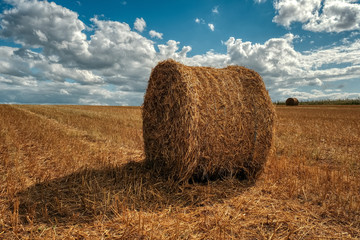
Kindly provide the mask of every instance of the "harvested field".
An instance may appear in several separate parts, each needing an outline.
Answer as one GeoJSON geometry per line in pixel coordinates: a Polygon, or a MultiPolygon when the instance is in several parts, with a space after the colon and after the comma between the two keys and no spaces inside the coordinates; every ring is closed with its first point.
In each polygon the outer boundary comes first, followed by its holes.
{"type": "Polygon", "coordinates": [[[0,239],[360,239],[360,106],[301,106],[294,108],[276,106],[277,118],[275,140],[276,149],[270,157],[260,178],[253,184],[233,178],[200,183],[178,185],[159,176],[157,172],[143,167],[144,154],[142,133],[141,108],[135,107],[66,106],[6,105],[0,105],[0,239]]]}

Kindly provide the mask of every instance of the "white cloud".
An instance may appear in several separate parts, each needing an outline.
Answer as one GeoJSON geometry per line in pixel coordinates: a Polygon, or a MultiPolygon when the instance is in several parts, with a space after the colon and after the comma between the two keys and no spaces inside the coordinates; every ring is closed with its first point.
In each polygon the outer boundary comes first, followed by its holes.
{"type": "Polygon", "coordinates": [[[201,24],[205,24],[205,20],[200,18],[196,18],[195,21],[196,23],[201,24]]]}
{"type": "Polygon", "coordinates": [[[351,32],[350,37],[354,37],[360,35],[360,33],[358,30],[357,32],[355,31],[353,32],[351,32]]]}
{"type": "Polygon", "coordinates": [[[219,9],[219,6],[215,6],[214,8],[213,6],[212,13],[217,14],[219,14],[218,7],[219,9]]]}
{"type": "Polygon", "coordinates": [[[68,61],[74,57],[74,52],[77,55],[86,55],[86,35],[82,32],[85,28],[85,24],[78,19],[78,14],[65,8],[55,4],[54,2],[32,1],[15,0],[11,2],[16,6],[10,10],[5,10],[1,16],[0,27],[0,37],[12,39],[16,42],[21,44],[26,47],[43,47],[47,55],[62,55],[62,57],[68,61]]]}
{"type": "Polygon", "coordinates": [[[146,23],[144,19],[142,18],[136,18],[135,22],[134,23],[134,27],[137,31],[142,32],[143,32],[144,28],[145,30],[146,24],[146,23]]]}
{"type": "Polygon", "coordinates": [[[310,85],[314,85],[321,86],[323,85],[323,80],[322,82],[319,78],[315,78],[314,82],[312,83],[310,83],[310,85]]]}
{"type": "Polygon", "coordinates": [[[89,51],[92,58],[85,61],[86,67],[97,68],[108,68],[116,70],[114,71],[126,72],[126,75],[131,75],[139,71],[134,69],[135,68],[140,65],[148,66],[150,59],[154,58],[156,52],[152,41],[131,30],[127,24],[114,21],[104,21],[96,19],[92,19],[96,27],[95,33],[91,36],[91,40],[89,42],[89,51]]]}
{"type": "Polygon", "coordinates": [[[291,76],[301,71],[299,59],[301,59],[301,54],[295,51],[292,45],[292,41],[296,37],[290,33],[281,38],[273,38],[264,43],[263,45],[259,44],[253,44],[250,42],[244,42],[240,39],[236,39],[232,37],[225,43],[227,47],[227,51],[232,63],[235,64],[244,65],[250,67],[263,74],[274,77],[278,77],[291,76]]]}
{"type": "MultiPolygon", "coordinates": [[[[262,76],[270,93],[275,100],[282,96],[277,90],[280,88],[289,89],[295,88],[290,96],[295,96],[298,87],[307,86],[314,88],[326,88],[327,84],[331,82],[352,79],[358,79],[360,74],[360,39],[350,43],[302,53],[296,51],[292,45],[295,36],[288,34],[283,37],[270,39],[263,44],[254,44],[250,42],[244,42],[240,39],[231,38],[225,43],[227,47],[227,55],[229,58],[225,65],[232,64],[242,65],[255,70],[262,76]],[[344,64],[350,66],[344,67],[344,64]]],[[[306,95],[302,92],[300,96],[317,99],[315,95],[306,95]]],[[[353,94],[349,94],[345,96],[352,97],[360,95],[353,94]]],[[[340,94],[335,95],[328,95],[331,96],[340,96],[340,94]]]]}
{"type": "MultiPolygon", "coordinates": [[[[204,24],[204,25],[206,24],[205,20],[200,18],[196,18],[195,21],[196,23],[200,24],[204,24]]],[[[215,28],[214,24],[210,23],[207,24],[207,25],[212,32],[213,30],[214,32],[215,28]]]]}
{"type": "Polygon", "coordinates": [[[163,33],[160,33],[153,30],[151,30],[150,29],[149,34],[151,38],[155,38],[162,39],[163,37],[163,33]]]}
{"type": "Polygon", "coordinates": [[[315,89],[309,92],[301,91],[298,90],[294,88],[278,88],[280,89],[276,89],[273,93],[274,95],[278,96],[279,100],[283,100],[282,101],[288,97],[295,97],[299,99],[301,101],[311,100],[332,99],[353,99],[360,98],[360,93],[355,93],[343,92],[336,90],[338,89],[330,90],[321,90],[315,89]]]}
{"type": "Polygon", "coordinates": [[[322,81],[318,78],[314,78],[316,79],[311,79],[309,80],[303,79],[299,81],[295,81],[294,84],[294,85],[299,86],[321,86],[323,85],[323,81],[322,81]]]}
{"type": "Polygon", "coordinates": [[[226,54],[222,54],[216,53],[212,51],[208,51],[207,53],[200,55],[196,55],[190,58],[183,58],[178,60],[180,61],[187,65],[194,66],[210,66],[220,68],[225,67],[230,63],[230,59],[228,55],[226,54]]]}
{"type": "Polygon", "coordinates": [[[304,29],[309,31],[320,32],[324,31],[329,32],[339,32],[353,30],[360,30],[360,4],[349,1],[332,0],[332,1],[326,0],[324,4],[321,14],[317,13],[308,23],[303,26],[304,29]]]}
{"type": "MultiPolygon", "coordinates": [[[[317,97],[314,92],[307,93],[299,90],[303,87],[312,88],[322,92],[318,96],[340,96],[357,97],[355,93],[322,90],[331,82],[352,79],[358,79],[360,75],[360,39],[350,38],[340,44],[307,52],[297,52],[292,43],[298,38],[292,34],[277,38],[272,38],[261,44],[231,37],[224,44],[228,50],[225,54],[209,51],[204,54],[189,57],[188,53],[192,50],[190,46],[181,46],[179,41],[171,40],[156,47],[154,42],[132,30],[128,24],[115,21],[101,20],[97,18],[91,19],[93,28],[88,37],[83,33],[87,27],[79,20],[77,14],[56,4],[43,1],[26,1],[18,0],[13,9],[2,12],[0,23],[1,27],[0,34],[4,39],[15,39],[22,47],[10,47],[0,46],[0,102],[39,103],[108,104],[137,105],[141,104],[151,70],[159,61],[170,58],[194,66],[205,66],[222,67],[232,64],[242,65],[255,70],[261,74],[271,95],[276,99],[286,93],[304,98],[317,97]],[[51,18],[56,20],[49,26],[51,18]],[[108,85],[114,86],[110,91],[108,85]]],[[[157,33],[149,31],[150,37],[157,33]]]]}
{"type": "Polygon", "coordinates": [[[254,0],[254,2],[260,4],[266,2],[266,0],[254,0]]]}
{"type": "Polygon", "coordinates": [[[65,95],[70,95],[70,94],[67,90],[63,89],[60,89],[60,94],[65,95]]]}
{"type": "Polygon", "coordinates": [[[289,28],[292,22],[299,22],[303,23],[308,21],[313,18],[316,12],[320,9],[322,0],[303,0],[299,1],[287,0],[274,0],[274,7],[276,10],[278,15],[274,17],[273,21],[288,28],[289,28]]]}
{"type": "Polygon", "coordinates": [[[211,23],[209,23],[208,26],[212,32],[213,30],[214,32],[215,28],[214,25],[211,23]]]}
{"type": "Polygon", "coordinates": [[[0,102],[5,103],[31,103],[38,104],[42,103],[53,104],[77,104],[100,105],[141,105],[143,98],[143,92],[131,91],[123,91],[117,86],[113,91],[109,91],[100,86],[86,86],[75,83],[47,82],[39,82],[38,87],[22,87],[10,85],[1,83],[1,75],[0,77],[0,102]]]}
{"type": "Polygon", "coordinates": [[[186,58],[187,53],[191,51],[191,47],[189,46],[184,46],[180,52],[178,52],[179,48],[178,45],[181,43],[173,40],[169,40],[166,44],[167,45],[162,44],[158,45],[159,51],[157,58],[159,61],[162,60],[171,58],[178,61],[184,61],[186,58]]]}
{"type": "Polygon", "coordinates": [[[360,4],[355,2],[352,0],[328,0],[324,1],[320,0],[303,0],[299,1],[287,0],[276,0],[274,3],[274,7],[278,14],[274,17],[273,21],[288,28],[290,27],[293,22],[298,22],[303,23],[303,29],[316,32],[339,32],[353,30],[360,30],[360,4]]]}
{"type": "Polygon", "coordinates": [[[30,75],[42,80],[64,81],[67,77],[83,84],[95,84],[110,82],[121,85],[126,84],[130,85],[132,89],[146,89],[145,75],[149,73],[156,57],[156,52],[152,41],[130,30],[129,24],[112,21],[103,21],[96,18],[90,20],[94,23],[94,32],[88,40],[83,32],[85,26],[78,18],[77,14],[54,3],[31,1],[20,1],[12,9],[4,12],[1,17],[1,28],[0,35],[5,38],[12,38],[25,47],[20,49],[1,49],[8,52],[1,55],[6,63],[0,67],[0,73],[12,75],[30,75]],[[27,49],[39,47],[43,50],[40,54],[27,49]],[[31,68],[36,68],[37,74],[32,72],[31,68]],[[141,79],[142,83],[132,81],[141,79]],[[49,19],[57,20],[50,23],[49,19]],[[5,66],[9,66],[6,71],[5,66]]]}
{"type": "MultiPolygon", "coordinates": [[[[141,104],[149,75],[151,70],[158,61],[171,57],[178,59],[185,58],[191,47],[185,46],[179,52],[176,41],[170,41],[162,47],[162,52],[156,52],[154,42],[131,30],[128,24],[114,21],[106,21],[95,18],[91,19],[93,25],[92,34],[88,39],[83,32],[86,27],[78,18],[77,14],[61,6],[44,1],[19,1],[13,9],[3,12],[0,19],[1,27],[0,35],[5,38],[14,39],[23,46],[22,48],[0,47],[0,88],[10,90],[19,102],[23,101],[20,89],[24,86],[44,86],[43,82],[50,82],[57,87],[53,92],[49,90],[49,94],[54,95],[57,99],[61,99],[65,92],[58,89],[64,89],[75,97],[77,93],[70,91],[63,87],[59,88],[57,84],[66,83],[67,79],[71,79],[88,90],[86,94],[90,94],[90,89],[108,84],[112,84],[124,90],[120,94],[135,93],[134,97],[127,96],[126,100],[117,101],[124,103],[129,100],[135,104],[141,104]],[[40,53],[29,50],[32,48],[40,48],[40,53]],[[58,19],[50,24],[49,19],[58,19]]],[[[27,100],[32,96],[35,102],[40,101],[35,99],[37,95],[36,90],[27,100]]],[[[85,99],[84,92],[80,92],[78,98],[85,99]]],[[[153,35],[158,37],[162,35],[153,31],[153,35]]],[[[0,102],[5,102],[5,92],[0,102]]],[[[22,91],[30,91],[28,87],[22,89],[22,91]]],[[[105,99],[103,95],[103,102],[112,102],[105,99]]],[[[49,99],[47,103],[52,103],[54,99],[49,99]]],[[[50,83],[46,85],[46,89],[50,88],[50,83]]],[[[71,98],[75,102],[79,101],[71,98]]],[[[114,95],[110,96],[117,99],[114,95]]]]}

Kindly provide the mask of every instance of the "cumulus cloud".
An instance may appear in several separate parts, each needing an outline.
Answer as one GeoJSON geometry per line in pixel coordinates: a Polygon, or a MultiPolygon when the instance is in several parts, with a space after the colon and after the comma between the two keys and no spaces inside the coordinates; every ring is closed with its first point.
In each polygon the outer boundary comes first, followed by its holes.
{"type": "Polygon", "coordinates": [[[35,66],[39,76],[42,71],[41,80],[65,81],[66,78],[71,78],[83,84],[103,83],[109,81],[119,84],[132,84],[134,88],[139,87],[131,82],[134,78],[138,78],[140,74],[148,73],[151,69],[156,52],[152,41],[131,30],[128,24],[112,21],[105,21],[95,18],[91,19],[94,25],[94,33],[88,40],[84,32],[85,26],[78,18],[77,14],[52,2],[40,1],[18,1],[11,10],[4,11],[2,15],[0,36],[5,38],[12,39],[21,44],[23,48],[19,49],[13,53],[16,57],[6,59],[16,62],[22,60],[21,66],[26,69],[20,70],[24,74],[34,75],[30,69],[35,66]],[[33,52],[29,48],[41,48],[41,54],[33,52]],[[43,60],[30,61],[30,56],[37,56],[43,60]],[[144,65],[141,71],[137,69],[139,65],[144,65]]]}
{"type": "Polygon", "coordinates": [[[215,28],[214,24],[210,23],[209,22],[208,26],[212,32],[213,30],[214,32],[215,28]]]}
{"type": "Polygon", "coordinates": [[[303,26],[304,29],[309,31],[320,32],[324,31],[329,32],[339,32],[353,30],[360,30],[360,4],[356,3],[353,3],[353,1],[345,1],[335,0],[331,1],[327,0],[324,4],[321,15],[317,12],[313,18],[311,18],[309,22],[303,26]]]}
{"type": "Polygon", "coordinates": [[[257,71],[272,77],[280,77],[291,76],[301,71],[300,63],[299,59],[301,59],[301,54],[295,51],[292,45],[292,40],[296,37],[292,34],[288,34],[281,38],[273,38],[265,42],[263,45],[259,44],[254,44],[248,41],[244,42],[240,39],[236,39],[232,37],[226,42],[227,50],[231,63],[248,66],[256,70],[257,71]]]}
{"type": "Polygon", "coordinates": [[[346,79],[357,78],[356,74],[360,74],[360,49],[360,40],[344,45],[330,47],[301,53],[295,50],[293,46],[293,42],[296,37],[290,33],[280,38],[274,38],[270,39],[263,44],[254,44],[240,39],[230,38],[225,44],[227,47],[227,55],[230,57],[229,62],[232,64],[244,65],[257,71],[263,75],[265,80],[273,82],[272,86],[281,85],[292,85],[297,82],[301,85],[322,86],[324,81],[332,81],[346,79]],[[335,67],[342,64],[348,64],[348,67],[335,67]],[[333,67],[326,67],[329,65],[333,65],[333,67]]]}
{"type": "Polygon", "coordinates": [[[230,65],[230,59],[228,55],[226,54],[220,54],[213,51],[209,51],[205,53],[206,54],[192,56],[191,58],[184,58],[180,59],[180,61],[187,65],[194,66],[210,66],[219,68],[226,67],[229,63],[230,65]]]}
{"type": "Polygon", "coordinates": [[[85,25],[78,18],[78,14],[70,10],[55,4],[54,2],[49,3],[40,1],[34,2],[35,1],[14,0],[10,2],[15,6],[9,10],[5,10],[1,16],[1,35],[6,38],[10,38],[21,44],[35,46],[42,46],[44,41],[49,39],[59,44],[63,42],[67,44],[74,42],[77,43],[82,41],[87,37],[81,31],[85,29],[85,25]],[[28,28],[30,26],[33,28],[28,28]]]}
{"type": "Polygon", "coordinates": [[[299,22],[303,23],[308,21],[313,18],[316,12],[320,9],[322,0],[302,0],[298,1],[286,0],[275,0],[274,3],[274,7],[278,15],[274,17],[273,21],[288,28],[289,28],[292,22],[299,22]]]}
{"type": "Polygon", "coordinates": [[[274,3],[274,7],[278,14],[274,17],[273,21],[288,28],[289,28],[293,22],[299,22],[303,24],[303,29],[316,32],[339,32],[353,30],[360,30],[360,4],[355,2],[352,0],[303,0],[299,1],[287,0],[276,0],[274,3]]]}
{"type": "MultiPolygon", "coordinates": [[[[284,89],[295,89],[292,93],[296,93],[298,87],[307,86],[315,88],[323,87],[329,82],[345,80],[358,78],[360,71],[360,61],[356,58],[360,58],[360,39],[346,45],[334,46],[302,53],[295,50],[292,44],[296,36],[288,34],[280,38],[274,38],[270,39],[263,44],[259,44],[243,41],[240,39],[231,38],[226,42],[228,59],[226,64],[234,64],[246,66],[259,72],[262,76],[272,97],[276,99],[282,96],[278,91],[279,88],[284,89]],[[344,68],[344,63],[349,65],[344,68]]],[[[305,95],[307,96],[316,97],[313,95],[305,95]]],[[[299,95],[303,94],[302,91],[299,95]]],[[[354,96],[354,94],[348,96],[354,96]]]]}
{"type": "Polygon", "coordinates": [[[159,51],[159,53],[157,57],[159,59],[167,59],[171,58],[175,60],[182,61],[182,62],[185,61],[187,53],[191,51],[192,50],[190,46],[184,46],[180,52],[178,52],[180,42],[175,41],[173,40],[169,40],[166,44],[162,44],[158,45],[159,51]]]}
{"type": "Polygon", "coordinates": [[[279,96],[279,99],[283,100],[290,96],[298,98],[301,101],[312,100],[333,99],[353,99],[360,98],[360,93],[355,93],[343,92],[336,90],[338,89],[330,90],[322,90],[314,89],[308,92],[309,91],[304,91],[298,90],[294,88],[281,88],[274,90],[273,94],[279,96]]]}
{"type": "Polygon", "coordinates": [[[107,68],[113,69],[120,72],[126,72],[129,76],[139,71],[134,69],[141,65],[147,66],[156,53],[154,46],[152,41],[131,30],[128,24],[114,21],[103,21],[96,18],[92,20],[96,27],[95,33],[91,36],[91,40],[89,42],[89,51],[91,55],[91,59],[85,59],[86,68],[90,66],[91,69],[98,68],[102,69],[107,68]]]}
{"type": "Polygon", "coordinates": [[[85,28],[85,24],[78,19],[78,14],[54,3],[18,0],[11,1],[16,6],[9,10],[5,10],[1,16],[0,27],[1,25],[0,37],[11,39],[25,47],[43,47],[44,51],[47,55],[56,55],[63,58],[66,61],[70,61],[78,56],[88,55],[87,48],[86,35],[82,32],[85,28]]]}
{"type": "MultiPolygon", "coordinates": [[[[231,37],[223,43],[227,49],[227,53],[217,53],[212,50],[200,55],[188,56],[191,50],[191,46],[181,46],[180,42],[170,39],[164,44],[155,45],[153,41],[132,30],[127,23],[93,18],[91,35],[85,36],[86,25],[78,18],[78,14],[58,5],[44,1],[34,1],[14,0],[12,9],[4,11],[0,17],[0,37],[18,42],[22,47],[12,47],[0,46],[0,102],[17,103],[34,103],[136,105],[141,104],[151,70],[160,60],[171,58],[189,65],[223,67],[232,64],[242,65],[258,71],[262,76],[271,95],[274,99],[288,92],[292,96],[315,97],[315,92],[307,93],[298,89],[302,87],[313,88],[323,92],[319,95],[334,94],[345,94],[337,92],[321,91],[329,82],[336,81],[339,85],[341,80],[354,79],[360,77],[360,39],[349,39],[339,45],[306,52],[296,51],[293,44],[297,36],[290,34],[277,38],[272,38],[261,44],[231,37]]],[[[150,37],[159,37],[160,33],[149,31],[150,37]]]]}
{"type": "MultiPolygon", "coordinates": [[[[13,40],[22,45],[21,48],[0,46],[0,88],[7,89],[15,96],[20,93],[19,89],[23,86],[43,86],[50,87],[50,82],[57,86],[57,84],[66,83],[68,79],[89,90],[86,94],[90,94],[90,88],[100,88],[107,84],[112,84],[120,89],[119,94],[135,93],[136,99],[128,96],[127,100],[140,105],[146,88],[147,80],[151,70],[158,61],[171,57],[178,59],[185,58],[191,47],[186,46],[179,50],[178,42],[170,41],[164,45],[158,53],[155,49],[154,42],[131,30],[128,24],[114,21],[101,20],[96,17],[92,19],[92,34],[87,38],[84,32],[87,27],[78,18],[78,14],[56,4],[45,1],[27,1],[19,0],[14,2],[13,8],[2,13],[0,21],[1,26],[0,37],[13,40]]],[[[55,91],[50,92],[58,99],[73,92],[63,87],[57,87],[55,91]]],[[[161,38],[162,34],[152,31],[150,35],[161,38]]],[[[83,100],[85,92],[72,94],[80,94],[83,100]]],[[[18,96],[17,98],[20,102],[25,99],[18,96]]],[[[29,88],[25,88],[21,91],[29,91],[29,88]]],[[[36,90],[33,94],[34,100],[36,90]]],[[[52,103],[53,99],[47,102],[52,103]]],[[[141,26],[146,26],[142,22],[141,26]]]]}
{"type": "Polygon", "coordinates": [[[5,103],[27,103],[40,104],[44,103],[51,104],[75,104],[98,105],[141,105],[144,92],[131,91],[133,92],[123,91],[118,86],[112,91],[107,90],[101,86],[84,86],[77,83],[59,82],[39,82],[38,87],[33,87],[21,88],[13,85],[3,84],[0,80],[0,102],[5,103]]]}
{"type": "Polygon", "coordinates": [[[155,38],[162,39],[163,37],[163,33],[160,33],[153,30],[151,30],[150,29],[149,34],[151,38],[155,38]]]}
{"type": "Polygon", "coordinates": [[[144,28],[145,30],[146,24],[146,23],[144,19],[142,18],[136,18],[135,22],[134,23],[134,27],[137,31],[142,32],[143,32],[144,28]]]}

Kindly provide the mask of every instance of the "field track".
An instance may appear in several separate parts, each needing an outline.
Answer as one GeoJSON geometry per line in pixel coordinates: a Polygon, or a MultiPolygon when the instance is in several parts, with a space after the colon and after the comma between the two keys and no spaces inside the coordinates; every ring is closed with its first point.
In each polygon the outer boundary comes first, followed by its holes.
{"type": "Polygon", "coordinates": [[[156,170],[147,169],[141,164],[144,158],[143,147],[141,109],[136,107],[20,105],[0,105],[0,239],[360,239],[360,106],[301,106],[295,107],[277,106],[276,136],[274,140],[274,149],[259,180],[254,184],[233,179],[218,180],[213,182],[178,185],[158,175],[156,170]]]}

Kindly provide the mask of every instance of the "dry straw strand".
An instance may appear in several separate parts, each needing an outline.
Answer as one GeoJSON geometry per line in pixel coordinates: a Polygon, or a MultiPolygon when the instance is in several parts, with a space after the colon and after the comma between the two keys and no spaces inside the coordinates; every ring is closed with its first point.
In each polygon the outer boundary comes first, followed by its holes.
{"type": "Polygon", "coordinates": [[[299,104],[299,102],[297,98],[288,98],[286,101],[286,105],[289,106],[298,106],[299,104]]]}
{"type": "Polygon", "coordinates": [[[273,105],[260,75],[254,71],[241,66],[231,66],[221,69],[206,67],[196,67],[186,66],[173,60],[167,60],[160,63],[152,70],[144,100],[143,109],[143,131],[146,160],[147,165],[156,169],[167,177],[182,181],[193,179],[206,180],[234,175],[240,178],[255,180],[262,170],[270,150],[274,133],[273,129],[275,114],[273,105]]]}

